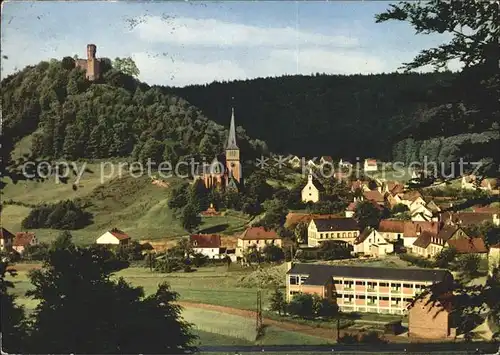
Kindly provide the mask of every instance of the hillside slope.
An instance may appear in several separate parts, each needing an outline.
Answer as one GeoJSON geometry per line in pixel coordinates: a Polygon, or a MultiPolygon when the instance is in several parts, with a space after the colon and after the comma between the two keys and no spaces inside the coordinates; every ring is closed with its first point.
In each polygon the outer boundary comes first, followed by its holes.
{"type": "Polygon", "coordinates": [[[234,97],[238,121],[251,136],[264,140],[272,151],[314,156],[329,155],[339,158],[350,158],[372,156],[388,159],[391,157],[391,146],[395,141],[398,133],[412,124],[414,110],[418,105],[418,100],[436,83],[452,77],[452,73],[420,74],[400,74],[393,73],[376,75],[322,75],[306,76],[300,75],[265,78],[190,86],[165,90],[181,96],[201,109],[204,114],[221,124],[225,121],[226,113],[221,109],[231,104],[231,97],[234,97]]]}
{"type": "MultiPolygon", "coordinates": [[[[185,100],[175,95],[163,93],[159,88],[152,88],[110,67],[105,69],[102,80],[92,83],[86,80],[84,71],[74,67],[74,59],[66,57],[61,61],[53,60],[28,67],[2,80],[1,86],[4,126],[5,146],[9,152],[22,138],[32,134],[32,154],[37,157],[76,159],[86,158],[131,157],[144,161],[149,158],[157,162],[167,160],[174,163],[186,157],[212,157],[221,152],[227,133],[230,117],[230,107],[226,106],[226,119],[223,125],[215,124],[185,100]]],[[[250,140],[243,130],[238,129],[238,138],[242,153],[250,157],[261,143],[250,140]]]]}

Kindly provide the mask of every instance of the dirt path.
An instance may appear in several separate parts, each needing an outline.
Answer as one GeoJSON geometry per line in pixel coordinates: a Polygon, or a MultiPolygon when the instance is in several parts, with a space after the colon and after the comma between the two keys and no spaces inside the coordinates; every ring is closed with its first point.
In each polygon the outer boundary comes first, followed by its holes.
{"type": "MultiPolygon", "coordinates": [[[[274,326],[284,330],[293,331],[312,336],[323,338],[332,341],[336,339],[337,334],[336,329],[330,329],[322,328],[282,321],[279,321],[267,318],[263,318],[264,325],[274,326]]],[[[190,302],[186,302],[177,302],[180,306],[187,308],[196,308],[210,310],[233,315],[241,316],[247,318],[256,318],[256,312],[247,310],[243,310],[229,307],[206,304],[190,302]]]]}

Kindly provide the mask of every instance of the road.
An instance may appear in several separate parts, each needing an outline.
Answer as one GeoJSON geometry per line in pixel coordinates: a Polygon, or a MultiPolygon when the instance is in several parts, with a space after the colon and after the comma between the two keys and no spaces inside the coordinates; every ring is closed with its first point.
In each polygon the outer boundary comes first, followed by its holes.
{"type": "Polygon", "coordinates": [[[371,344],[341,345],[317,346],[283,346],[279,345],[273,346],[208,346],[199,348],[201,352],[211,352],[223,354],[267,353],[275,353],[306,354],[311,355],[315,353],[342,353],[343,355],[354,354],[391,354],[398,355],[405,354],[424,355],[432,353],[437,354],[496,354],[500,355],[499,346],[491,343],[411,343],[407,344],[391,344],[375,345],[371,344]]]}

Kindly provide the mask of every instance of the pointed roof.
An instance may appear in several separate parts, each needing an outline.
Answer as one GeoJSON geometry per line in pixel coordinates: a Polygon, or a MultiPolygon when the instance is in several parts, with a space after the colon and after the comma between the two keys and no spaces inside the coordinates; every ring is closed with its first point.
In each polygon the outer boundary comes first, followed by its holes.
{"type": "Polygon", "coordinates": [[[234,113],[234,108],[232,108],[232,111],[230,125],[228,139],[226,147],[226,149],[239,149],[236,143],[236,134],[235,130],[234,113]]]}

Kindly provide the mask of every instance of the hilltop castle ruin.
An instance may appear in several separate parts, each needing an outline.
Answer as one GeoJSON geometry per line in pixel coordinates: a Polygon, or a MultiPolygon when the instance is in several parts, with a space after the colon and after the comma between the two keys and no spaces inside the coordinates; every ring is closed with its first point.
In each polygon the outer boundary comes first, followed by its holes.
{"type": "Polygon", "coordinates": [[[80,67],[86,71],[86,76],[87,80],[92,81],[98,80],[101,75],[101,59],[96,57],[96,52],[97,48],[95,44],[87,44],[87,59],[75,59],[75,67],[80,67]]]}

